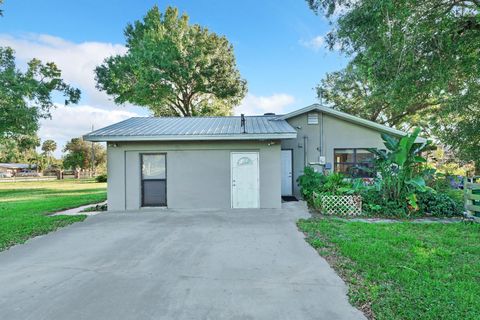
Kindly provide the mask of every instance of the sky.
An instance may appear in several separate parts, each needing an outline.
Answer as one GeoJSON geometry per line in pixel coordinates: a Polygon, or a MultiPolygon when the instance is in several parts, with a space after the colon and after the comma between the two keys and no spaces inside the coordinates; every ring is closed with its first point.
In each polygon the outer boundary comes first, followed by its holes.
{"type": "Polygon", "coordinates": [[[11,46],[16,52],[17,64],[22,69],[31,58],[38,58],[45,62],[53,61],[60,67],[64,80],[83,91],[81,101],[76,105],[64,107],[60,96],[55,96],[56,107],[52,112],[52,119],[42,120],[39,135],[42,140],[55,139],[59,147],[54,155],[59,156],[66,141],[89,132],[92,127],[99,128],[133,116],[149,116],[149,110],[144,107],[129,105],[118,106],[104,93],[95,88],[93,69],[108,56],[125,53],[123,30],[127,24],[140,19],[156,4],[162,12],[168,5],[176,7],[190,17],[190,22],[199,24],[218,34],[225,35],[233,45],[238,67],[242,76],[248,82],[248,93],[242,102],[235,110],[236,114],[244,113],[250,115],[268,112],[285,113],[318,102],[314,88],[327,73],[338,70],[346,65],[347,59],[338,52],[327,50],[323,39],[331,27],[324,17],[315,15],[304,0],[245,0],[241,1],[199,0],[191,1],[101,0],[64,1],[56,0],[5,0],[3,7],[4,17],[0,19],[0,46],[11,46]]]}

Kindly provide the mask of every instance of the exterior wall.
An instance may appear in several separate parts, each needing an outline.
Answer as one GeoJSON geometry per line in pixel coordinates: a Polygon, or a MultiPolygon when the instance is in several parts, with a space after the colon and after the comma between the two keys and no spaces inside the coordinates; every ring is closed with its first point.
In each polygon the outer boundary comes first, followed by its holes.
{"type": "Polygon", "coordinates": [[[251,151],[259,152],[260,182],[260,208],[281,208],[281,174],[280,144],[277,140],[273,145],[269,145],[270,141],[240,142],[233,142],[219,141],[217,142],[122,142],[108,145],[108,194],[109,210],[119,211],[140,209],[141,205],[141,182],[140,153],[166,153],[167,197],[167,207],[172,208],[231,208],[230,152],[251,151]]]}
{"type": "Polygon", "coordinates": [[[307,120],[308,112],[286,120],[298,131],[297,139],[282,140],[282,149],[293,149],[293,163],[294,195],[300,196],[299,188],[295,180],[303,173],[303,168],[308,164],[321,171],[325,171],[325,167],[330,167],[332,172],[334,168],[334,148],[383,148],[384,146],[379,131],[375,130],[328,115],[323,113],[319,113],[319,124],[315,125],[311,125],[307,124],[307,120]],[[320,165],[319,162],[321,156],[325,157],[327,166],[320,165]]]}

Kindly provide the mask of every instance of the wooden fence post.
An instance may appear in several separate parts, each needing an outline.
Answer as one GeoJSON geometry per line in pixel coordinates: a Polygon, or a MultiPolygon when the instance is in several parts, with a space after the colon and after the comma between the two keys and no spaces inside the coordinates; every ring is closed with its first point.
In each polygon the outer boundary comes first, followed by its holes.
{"type": "Polygon", "coordinates": [[[480,183],[475,183],[476,179],[480,179],[480,177],[478,176],[472,178],[471,183],[468,178],[465,178],[464,183],[464,193],[465,209],[469,215],[480,215],[480,204],[476,203],[480,201],[480,194],[473,191],[480,190],[480,183]]]}

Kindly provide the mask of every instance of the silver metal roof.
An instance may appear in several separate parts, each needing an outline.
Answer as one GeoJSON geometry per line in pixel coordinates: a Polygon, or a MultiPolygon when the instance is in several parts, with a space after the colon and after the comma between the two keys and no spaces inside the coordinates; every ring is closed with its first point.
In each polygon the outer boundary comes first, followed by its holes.
{"type": "Polygon", "coordinates": [[[37,166],[33,165],[20,163],[0,163],[0,167],[11,169],[23,169],[34,168],[37,166]]]}
{"type": "Polygon", "coordinates": [[[231,116],[227,117],[134,117],[92,132],[84,136],[84,139],[90,141],[134,141],[181,140],[246,140],[273,139],[296,138],[296,132],[294,128],[289,125],[287,121],[274,116],[245,116],[245,133],[243,133],[240,116],[231,116]]]}

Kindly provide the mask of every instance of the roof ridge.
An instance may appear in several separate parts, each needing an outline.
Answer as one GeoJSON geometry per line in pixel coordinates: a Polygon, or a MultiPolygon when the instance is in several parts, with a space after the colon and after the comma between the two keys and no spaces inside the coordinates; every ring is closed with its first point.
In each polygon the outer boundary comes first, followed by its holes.
{"type": "MultiPolygon", "coordinates": [[[[242,116],[238,115],[234,115],[232,116],[201,116],[181,117],[169,116],[165,117],[149,116],[139,116],[131,117],[128,119],[143,119],[147,118],[152,119],[199,119],[220,118],[239,118],[242,116]]],[[[251,117],[274,118],[275,118],[279,116],[280,115],[245,115],[246,118],[251,117]]]]}

